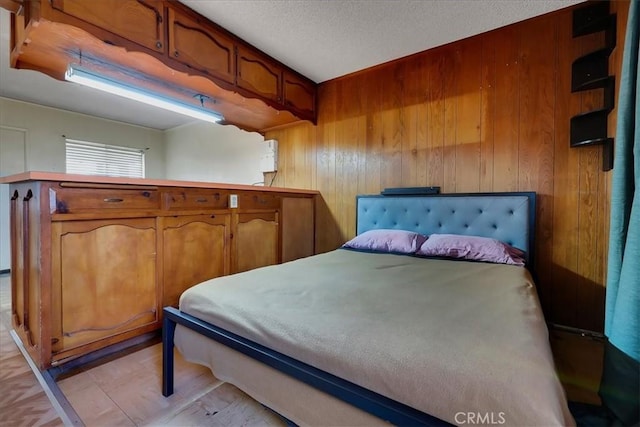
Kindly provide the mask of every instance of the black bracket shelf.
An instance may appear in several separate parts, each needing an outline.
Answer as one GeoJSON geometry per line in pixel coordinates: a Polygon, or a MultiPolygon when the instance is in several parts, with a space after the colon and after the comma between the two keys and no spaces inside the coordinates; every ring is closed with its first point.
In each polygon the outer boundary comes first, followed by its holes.
{"type": "Polygon", "coordinates": [[[609,1],[599,1],[590,3],[587,7],[576,9],[573,13],[573,38],[598,32],[605,31],[605,47],[578,58],[572,63],[571,86],[572,93],[590,90],[603,89],[603,105],[601,109],[582,113],[571,118],[570,129],[570,147],[601,145],[603,152],[603,170],[607,171],[613,169],[613,138],[608,137],[608,114],[614,108],[615,96],[615,77],[609,74],[609,57],[616,44],[616,14],[609,14],[609,1]]]}
{"type": "Polygon", "coordinates": [[[606,81],[609,77],[608,67],[609,57],[612,49],[604,48],[581,57],[575,60],[572,65],[572,92],[575,92],[600,88],[605,87],[607,83],[606,81]]]}

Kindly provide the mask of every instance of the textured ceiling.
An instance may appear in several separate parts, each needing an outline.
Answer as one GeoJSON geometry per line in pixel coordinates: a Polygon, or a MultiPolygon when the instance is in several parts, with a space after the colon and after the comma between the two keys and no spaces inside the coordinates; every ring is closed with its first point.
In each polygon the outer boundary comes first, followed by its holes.
{"type": "MultiPolygon", "coordinates": [[[[580,0],[270,0],[180,0],[185,4],[250,43],[316,82],[321,82],[375,65],[575,4],[580,0]]],[[[167,129],[190,122],[192,119],[89,89],[58,81],[32,71],[8,69],[9,25],[9,13],[0,8],[0,96],[21,100],[158,129],[167,129]]]]}
{"type": "Polygon", "coordinates": [[[445,44],[578,3],[574,0],[315,0],[251,0],[247,1],[229,0],[179,0],[183,3],[304,75],[317,82],[321,82],[375,65],[445,44]]]}

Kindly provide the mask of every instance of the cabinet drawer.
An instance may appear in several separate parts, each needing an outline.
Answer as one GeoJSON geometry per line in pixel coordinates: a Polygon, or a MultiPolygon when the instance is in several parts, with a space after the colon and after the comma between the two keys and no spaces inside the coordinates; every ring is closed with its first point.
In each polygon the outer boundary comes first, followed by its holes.
{"type": "Polygon", "coordinates": [[[160,208],[159,197],[157,190],[145,190],[95,189],[88,188],[78,189],[61,188],[53,190],[51,197],[53,202],[55,199],[55,213],[73,213],[81,211],[92,210],[116,209],[123,210],[154,210],[160,208]]]}
{"type": "Polygon", "coordinates": [[[271,194],[238,194],[238,209],[278,209],[280,206],[280,199],[278,196],[271,194]]]}
{"type": "Polygon", "coordinates": [[[228,206],[228,195],[219,191],[172,191],[164,194],[164,208],[170,210],[197,209],[226,209],[228,206]]]}

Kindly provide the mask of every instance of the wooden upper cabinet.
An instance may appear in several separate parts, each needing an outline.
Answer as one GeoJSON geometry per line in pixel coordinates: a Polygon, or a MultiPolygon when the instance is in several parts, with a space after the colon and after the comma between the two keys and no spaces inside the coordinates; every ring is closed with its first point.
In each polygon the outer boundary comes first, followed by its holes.
{"type": "Polygon", "coordinates": [[[168,11],[169,35],[169,56],[175,60],[194,69],[211,75],[232,84],[235,82],[235,59],[234,44],[232,40],[212,26],[188,16],[170,7],[168,11]]]}
{"type": "Polygon", "coordinates": [[[163,1],[157,0],[51,0],[51,5],[53,9],[110,32],[118,36],[157,52],[165,52],[165,33],[164,29],[165,19],[163,1]]]}
{"type": "Polygon", "coordinates": [[[252,92],[263,97],[281,103],[281,83],[282,71],[280,66],[269,58],[252,49],[239,45],[237,53],[237,86],[252,92]]]}
{"type": "Polygon", "coordinates": [[[306,117],[314,117],[316,101],[315,97],[316,91],[315,83],[307,79],[305,79],[285,69],[283,76],[283,92],[284,106],[306,117]]]}
{"type": "Polygon", "coordinates": [[[77,61],[80,50],[86,58],[102,58],[94,66],[104,72],[116,75],[123,70],[132,70],[126,74],[127,80],[140,76],[149,90],[160,90],[165,95],[179,99],[190,94],[203,94],[216,99],[216,110],[225,117],[225,122],[250,131],[262,131],[292,123],[301,119],[316,123],[316,107],[317,85],[272,57],[240,39],[220,26],[175,0],[25,0],[23,4],[25,24],[12,26],[14,45],[11,61],[15,67],[40,71],[58,79],[62,78],[68,65],[77,61]]]}

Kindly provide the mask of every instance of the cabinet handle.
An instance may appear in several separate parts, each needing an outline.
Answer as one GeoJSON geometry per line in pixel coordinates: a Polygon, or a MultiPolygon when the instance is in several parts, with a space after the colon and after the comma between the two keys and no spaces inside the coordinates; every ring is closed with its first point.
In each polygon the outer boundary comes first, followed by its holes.
{"type": "Polygon", "coordinates": [[[179,57],[179,53],[176,49],[176,51],[174,51],[174,57],[179,57]]]}
{"type": "Polygon", "coordinates": [[[123,199],[121,198],[106,198],[102,201],[109,203],[116,203],[123,202],[123,199]]]}
{"type": "Polygon", "coordinates": [[[204,198],[203,198],[196,199],[196,202],[199,203],[204,203],[208,201],[208,199],[204,198]]]}
{"type": "Polygon", "coordinates": [[[161,45],[163,44],[159,41],[156,42],[156,47],[157,49],[161,49],[163,45],[161,45]]]}

